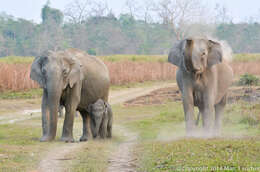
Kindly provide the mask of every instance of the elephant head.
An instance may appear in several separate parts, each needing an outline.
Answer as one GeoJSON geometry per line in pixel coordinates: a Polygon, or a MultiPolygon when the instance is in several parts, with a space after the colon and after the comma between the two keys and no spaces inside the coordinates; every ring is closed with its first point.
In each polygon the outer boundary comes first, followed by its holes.
{"type": "Polygon", "coordinates": [[[89,105],[88,110],[88,111],[91,115],[91,124],[90,122],[91,130],[93,138],[96,138],[98,134],[101,127],[102,123],[108,112],[108,104],[102,100],[100,99],[99,99],[93,104],[89,105]]]}
{"type": "Polygon", "coordinates": [[[66,51],[62,51],[56,52],[50,51],[44,54],[39,57],[36,57],[32,64],[31,69],[30,78],[35,81],[39,83],[40,86],[44,89],[44,93],[42,103],[43,132],[43,136],[42,141],[47,141],[52,140],[56,137],[57,121],[57,115],[60,104],[61,95],[65,89],[79,89],[73,92],[73,94],[80,94],[76,96],[80,96],[81,82],[83,78],[83,75],[80,62],[69,50],[66,51]]]}
{"type": "Polygon", "coordinates": [[[203,39],[189,38],[176,43],[174,46],[171,50],[168,57],[168,61],[173,64],[191,73],[198,74],[203,73],[206,69],[211,67],[214,65],[222,62],[222,52],[221,45],[217,42],[211,40],[203,39]]]}

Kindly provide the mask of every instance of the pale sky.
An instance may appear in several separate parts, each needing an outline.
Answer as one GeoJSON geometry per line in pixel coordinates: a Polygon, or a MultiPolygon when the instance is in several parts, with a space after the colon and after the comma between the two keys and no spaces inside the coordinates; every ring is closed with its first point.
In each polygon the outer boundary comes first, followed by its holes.
{"type": "MultiPolygon", "coordinates": [[[[17,18],[24,18],[28,20],[32,20],[39,23],[41,21],[40,17],[41,9],[48,0],[0,0],[0,12],[5,12],[10,15],[12,15],[17,18]]],[[[248,20],[250,16],[260,16],[260,0],[204,0],[204,1],[210,9],[214,8],[216,3],[223,5],[228,9],[232,17],[234,22],[238,22],[248,20]]],[[[124,4],[126,0],[107,0],[109,8],[112,8],[114,12],[118,15],[124,8],[124,4]]],[[[74,0],[50,0],[51,4],[51,7],[57,8],[63,11],[66,5],[74,0]]],[[[141,2],[145,0],[135,0],[141,2]]],[[[154,1],[160,1],[156,0],[154,1]]]]}

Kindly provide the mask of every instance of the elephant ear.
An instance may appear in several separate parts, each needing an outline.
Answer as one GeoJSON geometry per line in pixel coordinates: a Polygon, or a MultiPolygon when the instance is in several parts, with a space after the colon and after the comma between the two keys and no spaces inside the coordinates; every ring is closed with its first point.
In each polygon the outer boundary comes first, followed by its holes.
{"type": "Polygon", "coordinates": [[[79,82],[83,80],[83,75],[82,66],[79,60],[71,53],[67,53],[63,58],[63,60],[66,65],[64,65],[63,72],[66,82],[64,86],[64,88],[66,88],[68,84],[69,85],[71,89],[77,82],[79,82]]]}
{"type": "Polygon", "coordinates": [[[221,46],[219,43],[211,40],[209,40],[208,43],[208,59],[207,63],[209,67],[210,67],[216,64],[221,63],[223,58],[223,54],[221,46]]]}
{"type": "Polygon", "coordinates": [[[179,67],[181,67],[183,62],[184,56],[183,58],[185,44],[186,40],[181,40],[183,41],[177,41],[179,42],[175,43],[173,47],[172,47],[168,56],[168,62],[169,62],[179,67]]]}
{"type": "Polygon", "coordinates": [[[39,84],[41,88],[46,88],[46,82],[42,71],[42,67],[44,62],[47,58],[48,57],[36,57],[33,62],[31,66],[30,78],[35,81],[39,84]]]}

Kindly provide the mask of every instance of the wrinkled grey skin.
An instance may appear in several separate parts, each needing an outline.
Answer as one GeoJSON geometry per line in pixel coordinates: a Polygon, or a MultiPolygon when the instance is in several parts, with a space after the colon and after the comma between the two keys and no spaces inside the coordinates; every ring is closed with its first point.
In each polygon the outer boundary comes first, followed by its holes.
{"type": "Polygon", "coordinates": [[[204,133],[209,136],[213,134],[219,135],[221,126],[221,117],[226,103],[227,91],[232,82],[233,76],[233,72],[230,66],[224,61],[223,56],[222,48],[220,44],[211,40],[203,39],[190,38],[177,42],[171,50],[168,57],[168,61],[178,67],[176,78],[178,86],[182,93],[183,105],[185,115],[186,127],[186,132],[188,136],[193,136],[195,129],[194,106],[197,106],[202,116],[202,121],[204,133]],[[213,117],[215,111],[215,121],[213,125],[214,115],[213,117]]]}
{"type": "Polygon", "coordinates": [[[106,102],[105,103],[102,99],[98,99],[94,104],[89,105],[88,110],[90,114],[91,118],[90,127],[91,125],[91,130],[93,138],[96,138],[99,134],[101,138],[111,138],[112,136],[112,129],[113,115],[111,106],[106,102]]]}
{"type": "Polygon", "coordinates": [[[60,105],[65,106],[65,116],[61,140],[68,142],[73,142],[73,129],[74,117],[77,109],[81,113],[83,120],[83,134],[79,141],[87,141],[88,137],[88,129],[87,118],[89,118],[86,107],[95,102],[100,98],[106,101],[108,100],[110,82],[108,70],[102,61],[79,50],[75,49],[68,49],[70,50],[54,52],[51,51],[40,57],[36,57],[31,67],[31,73],[30,75],[31,79],[37,81],[43,89],[42,106],[42,123],[43,135],[40,141],[50,141],[55,139],[56,135],[58,111],[60,105]]]}

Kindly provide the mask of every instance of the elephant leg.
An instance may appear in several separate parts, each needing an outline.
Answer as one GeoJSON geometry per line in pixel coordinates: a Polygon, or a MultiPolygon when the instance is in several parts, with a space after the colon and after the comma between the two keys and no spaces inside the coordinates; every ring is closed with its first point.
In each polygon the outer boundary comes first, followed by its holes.
{"type": "Polygon", "coordinates": [[[74,142],[73,135],[73,129],[74,119],[74,115],[76,111],[76,107],[74,106],[66,105],[65,108],[66,110],[64,123],[63,128],[62,136],[61,140],[67,142],[74,142]]]}
{"type": "Polygon", "coordinates": [[[108,123],[107,128],[107,138],[112,138],[112,123],[108,123]]]}
{"type": "Polygon", "coordinates": [[[88,130],[88,120],[89,116],[87,112],[85,111],[80,111],[81,117],[82,115],[83,127],[83,134],[80,139],[81,142],[87,141],[88,139],[88,133],[89,135],[88,130]]]}
{"type": "Polygon", "coordinates": [[[222,115],[224,111],[224,108],[226,104],[226,95],[222,98],[221,102],[216,105],[215,106],[215,118],[214,129],[214,133],[217,137],[218,135],[219,137],[221,128],[222,122],[222,115]]]}
{"type": "Polygon", "coordinates": [[[191,89],[188,89],[184,91],[182,95],[183,99],[183,107],[185,115],[185,122],[186,132],[187,136],[192,136],[195,130],[195,126],[194,111],[194,103],[192,91],[191,89]]]}
{"type": "Polygon", "coordinates": [[[113,118],[113,114],[111,106],[109,106],[110,108],[108,110],[108,117],[107,132],[107,136],[108,138],[112,138],[112,128],[113,118]]]}
{"type": "Polygon", "coordinates": [[[41,107],[42,113],[42,139],[41,137],[40,141],[46,141],[50,140],[48,138],[48,129],[50,117],[50,113],[49,108],[47,102],[47,92],[44,88],[43,92],[42,103],[41,107]]]}
{"type": "Polygon", "coordinates": [[[64,114],[63,115],[63,110],[64,106],[60,105],[59,108],[59,117],[62,118],[64,114]]]}
{"type": "Polygon", "coordinates": [[[214,107],[214,102],[212,97],[210,96],[212,95],[206,95],[204,99],[204,106],[202,114],[202,121],[204,133],[205,136],[209,136],[209,138],[212,134],[213,121],[214,107]]]}
{"type": "Polygon", "coordinates": [[[107,137],[107,130],[108,118],[109,117],[105,116],[104,117],[101,124],[99,132],[100,137],[103,139],[107,137]]]}
{"type": "Polygon", "coordinates": [[[78,105],[80,101],[80,89],[78,89],[79,85],[78,84],[69,90],[67,90],[67,95],[65,103],[65,116],[63,128],[62,136],[61,140],[67,142],[74,142],[73,135],[73,130],[74,118],[77,108],[78,105]]]}

